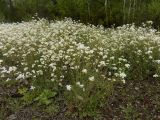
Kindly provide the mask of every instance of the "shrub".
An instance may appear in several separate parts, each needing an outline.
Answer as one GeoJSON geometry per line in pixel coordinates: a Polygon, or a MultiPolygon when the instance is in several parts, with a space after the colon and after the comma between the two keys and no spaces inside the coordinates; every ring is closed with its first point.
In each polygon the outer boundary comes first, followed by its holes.
{"type": "Polygon", "coordinates": [[[160,60],[159,51],[159,41],[160,37],[159,32],[149,26],[150,22],[149,22],[142,27],[135,27],[135,25],[125,25],[117,28],[105,29],[101,26],[97,27],[89,24],[87,26],[81,23],[79,23],[70,19],[66,19],[62,21],[53,21],[49,23],[47,20],[42,19],[38,20],[34,20],[30,22],[26,22],[10,24],[0,24],[0,81],[6,84],[14,84],[18,85],[18,92],[21,96],[22,104],[26,105],[34,103],[39,106],[47,106],[57,104],[57,99],[63,99],[65,105],[67,109],[66,113],[81,117],[98,117],[101,113],[101,109],[108,103],[108,99],[113,93],[115,83],[120,83],[124,84],[130,80],[132,81],[151,80],[159,80],[159,58],[160,60]]]}

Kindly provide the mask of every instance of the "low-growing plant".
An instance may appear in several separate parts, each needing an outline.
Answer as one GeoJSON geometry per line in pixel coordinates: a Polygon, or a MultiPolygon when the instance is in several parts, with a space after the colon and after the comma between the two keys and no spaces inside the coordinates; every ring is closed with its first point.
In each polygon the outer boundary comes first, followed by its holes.
{"type": "Polygon", "coordinates": [[[68,91],[65,92],[65,96],[67,101],[66,100],[67,106],[67,110],[68,114],[75,115],[77,115],[81,117],[81,118],[88,117],[96,117],[100,116],[101,112],[100,110],[107,104],[107,100],[112,93],[113,89],[113,83],[102,77],[89,77],[91,78],[84,80],[86,79],[82,80],[86,82],[77,82],[73,85],[68,85],[66,86],[68,90],[68,91]],[[74,113],[76,114],[73,114],[74,113]]]}
{"type": "Polygon", "coordinates": [[[138,114],[135,108],[130,104],[129,104],[125,107],[127,108],[122,108],[123,114],[124,112],[124,117],[126,120],[137,119],[138,115],[138,114]]]}
{"type": "Polygon", "coordinates": [[[159,48],[160,33],[145,24],[141,27],[136,27],[134,24],[121,26],[116,28],[105,29],[101,26],[97,27],[92,25],[86,25],[77,22],[70,19],[66,19],[62,21],[55,21],[49,22],[43,19],[39,20],[34,20],[30,22],[26,22],[10,24],[0,24],[0,81],[3,81],[3,84],[9,86],[15,86],[17,90],[14,94],[20,94],[19,97],[22,106],[27,106],[31,105],[39,107],[45,106],[45,110],[51,112],[53,109],[54,113],[59,104],[56,102],[59,100],[63,101],[63,104],[66,108],[65,113],[75,117],[84,118],[100,118],[102,113],[101,109],[108,103],[108,99],[112,96],[114,89],[116,83],[120,83],[125,85],[128,81],[159,80],[160,71],[159,66],[160,63],[159,48]]]}

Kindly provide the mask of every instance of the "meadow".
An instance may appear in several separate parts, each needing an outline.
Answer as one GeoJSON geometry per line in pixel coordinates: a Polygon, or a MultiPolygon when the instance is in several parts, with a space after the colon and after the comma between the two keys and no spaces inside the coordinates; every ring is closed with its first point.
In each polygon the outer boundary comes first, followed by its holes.
{"type": "Polygon", "coordinates": [[[138,27],[133,24],[127,24],[122,26],[110,28],[105,28],[102,26],[96,26],[89,24],[86,25],[77,21],[67,18],[60,21],[48,21],[44,19],[33,20],[29,22],[13,23],[1,23],[0,26],[0,119],[4,120],[9,119],[14,120],[41,120],[39,119],[47,120],[51,119],[64,120],[117,120],[156,120],[160,119],[160,50],[160,32],[152,28],[152,21],[147,22],[138,27]]]}

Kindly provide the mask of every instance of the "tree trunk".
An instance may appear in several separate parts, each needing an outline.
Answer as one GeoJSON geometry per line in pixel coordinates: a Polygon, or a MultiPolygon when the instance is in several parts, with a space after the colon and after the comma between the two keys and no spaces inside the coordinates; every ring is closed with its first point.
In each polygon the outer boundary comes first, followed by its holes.
{"type": "Polygon", "coordinates": [[[132,4],[132,0],[130,0],[128,12],[128,18],[127,22],[130,22],[131,18],[130,20],[131,10],[132,4]]]}
{"type": "Polygon", "coordinates": [[[132,18],[134,22],[135,16],[136,4],[136,0],[134,0],[133,7],[133,11],[132,18]]]}
{"type": "Polygon", "coordinates": [[[107,12],[108,8],[108,0],[105,0],[105,13],[106,25],[108,25],[108,12],[107,14],[108,10],[107,12]]]}
{"type": "Polygon", "coordinates": [[[9,20],[14,21],[16,17],[15,16],[14,6],[13,5],[12,0],[8,0],[9,12],[9,20]]]}
{"type": "Polygon", "coordinates": [[[89,21],[91,17],[90,5],[90,2],[91,1],[87,0],[87,4],[88,14],[89,21]]]}
{"type": "Polygon", "coordinates": [[[123,25],[126,21],[126,13],[125,15],[126,9],[125,10],[126,5],[126,0],[123,0],[123,25]]]}

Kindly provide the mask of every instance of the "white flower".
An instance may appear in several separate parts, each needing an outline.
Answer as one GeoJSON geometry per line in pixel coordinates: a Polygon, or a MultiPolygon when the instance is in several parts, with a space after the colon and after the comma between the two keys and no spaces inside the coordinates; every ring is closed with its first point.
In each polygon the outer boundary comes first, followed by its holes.
{"type": "Polygon", "coordinates": [[[77,85],[81,88],[83,88],[85,86],[79,82],[77,82],[76,85],[77,85]]]}
{"type": "Polygon", "coordinates": [[[56,80],[53,78],[50,80],[53,82],[56,80]]]}
{"type": "Polygon", "coordinates": [[[19,74],[17,78],[15,79],[17,80],[26,78],[25,77],[25,75],[23,74],[19,74]]]}
{"type": "MultiPolygon", "coordinates": [[[[67,74],[73,74],[77,79],[77,76],[83,79],[82,77],[87,77],[87,81],[96,81],[96,77],[91,74],[88,76],[93,70],[97,75],[103,79],[115,81],[118,77],[124,83],[127,76],[125,70],[132,66],[128,60],[127,62],[128,58],[124,59],[125,55],[123,52],[124,48],[129,55],[133,54],[138,55],[138,58],[140,58],[144,56],[147,60],[155,62],[155,66],[160,63],[160,60],[158,60],[158,54],[160,51],[160,36],[158,32],[151,28],[146,28],[125,25],[116,29],[99,29],[99,27],[92,27],[77,23],[70,20],[51,22],[48,24],[44,24],[48,21],[42,20],[37,21],[23,22],[19,24],[0,24],[0,51],[2,52],[2,56],[0,58],[0,79],[5,80],[22,80],[28,78],[29,80],[33,79],[37,81],[40,76],[49,79],[51,83],[51,81],[59,81],[58,85],[65,88],[63,89],[71,90],[75,88],[70,85],[63,86],[63,82],[67,74]],[[128,44],[136,47],[130,48],[132,52],[131,53],[126,49],[125,49],[128,44]],[[140,44],[142,44],[142,48],[137,47],[140,44]],[[82,76],[77,75],[78,70],[82,76]],[[84,39],[88,37],[87,41],[84,39]],[[156,56],[151,55],[154,53],[156,56]],[[132,38],[128,38],[129,35],[132,38]],[[154,44],[154,47],[150,47],[154,44]],[[15,65],[17,67],[11,67],[15,65]],[[129,43],[130,39],[132,41],[129,43]],[[85,62],[87,64],[85,67],[85,62]],[[72,70],[68,69],[71,68],[72,70]]],[[[74,81],[77,88],[83,88],[80,90],[85,90],[86,84],[83,85],[81,82],[74,81]]],[[[134,62],[140,63],[140,60],[136,58],[134,62]]],[[[160,76],[156,74],[152,76],[154,77],[160,76]]]]}
{"type": "Polygon", "coordinates": [[[80,82],[75,83],[78,85],[80,85],[80,82]]]}
{"type": "Polygon", "coordinates": [[[89,76],[89,81],[94,81],[95,80],[94,76],[90,77],[89,76]]]}
{"type": "Polygon", "coordinates": [[[106,65],[105,61],[100,61],[98,67],[101,67],[106,65]]]}
{"type": "Polygon", "coordinates": [[[145,23],[149,24],[153,24],[153,21],[148,21],[145,23]]]}
{"type": "Polygon", "coordinates": [[[119,74],[120,77],[124,79],[126,76],[127,75],[123,72],[119,74]]]}
{"type": "Polygon", "coordinates": [[[28,69],[28,67],[26,67],[25,66],[24,71],[27,71],[28,69]]]}
{"type": "Polygon", "coordinates": [[[150,56],[149,55],[149,59],[152,59],[154,57],[150,56]]]}
{"type": "Polygon", "coordinates": [[[119,75],[118,73],[114,73],[114,74],[117,78],[119,75]]]}
{"type": "Polygon", "coordinates": [[[79,82],[77,82],[76,85],[77,85],[81,88],[83,88],[85,86],[79,82]]]}
{"type": "Polygon", "coordinates": [[[99,70],[97,69],[94,71],[99,72],[99,70]]]}
{"type": "Polygon", "coordinates": [[[160,60],[155,60],[156,63],[160,64],[160,60]]]}
{"type": "Polygon", "coordinates": [[[31,70],[33,71],[31,72],[35,74],[36,73],[35,70],[31,70]]]}
{"type": "Polygon", "coordinates": [[[101,65],[105,65],[105,61],[101,61],[100,64],[101,65]]]}
{"type": "Polygon", "coordinates": [[[119,61],[123,61],[123,58],[118,58],[119,61]]]}
{"type": "Polygon", "coordinates": [[[103,59],[107,58],[107,55],[105,55],[104,54],[103,59]]]}
{"type": "Polygon", "coordinates": [[[66,89],[69,91],[71,91],[72,88],[71,85],[66,85],[66,89]]]}
{"type": "Polygon", "coordinates": [[[43,71],[41,70],[40,70],[36,72],[40,75],[43,75],[43,71]]]}
{"type": "Polygon", "coordinates": [[[9,72],[16,71],[17,69],[17,67],[13,66],[11,67],[9,67],[9,72]]]}
{"type": "Polygon", "coordinates": [[[87,69],[83,69],[82,72],[83,73],[87,74],[85,73],[87,73],[87,69]]]}
{"type": "Polygon", "coordinates": [[[153,77],[155,78],[159,77],[158,74],[154,74],[153,77]]]}
{"type": "Polygon", "coordinates": [[[8,78],[7,78],[6,82],[10,81],[12,79],[8,78]]]}
{"type": "Polygon", "coordinates": [[[131,66],[129,64],[125,64],[125,67],[128,68],[131,66]]]}
{"type": "Polygon", "coordinates": [[[35,88],[36,87],[32,86],[31,85],[30,90],[34,90],[35,88]]]}
{"type": "Polygon", "coordinates": [[[85,48],[84,44],[79,43],[78,46],[79,49],[85,49],[85,48]]]}
{"type": "Polygon", "coordinates": [[[4,61],[0,59],[0,63],[2,63],[4,61]]]}
{"type": "Polygon", "coordinates": [[[111,69],[116,70],[117,70],[117,67],[114,67],[111,69]]]}
{"type": "Polygon", "coordinates": [[[151,54],[152,52],[153,51],[149,50],[145,53],[147,54],[151,54]]]}
{"type": "Polygon", "coordinates": [[[115,57],[113,56],[109,58],[112,60],[114,60],[115,57]]]}
{"type": "Polygon", "coordinates": [[[137,51],[138,55],[139,55],[143,52],[140,50],[137,51]]]}
{"type": "Polygon", "coordinates": [[[125,84],[126,82],[123,78],[122,82],[125,84]]]}

